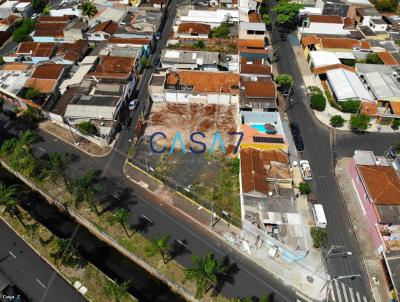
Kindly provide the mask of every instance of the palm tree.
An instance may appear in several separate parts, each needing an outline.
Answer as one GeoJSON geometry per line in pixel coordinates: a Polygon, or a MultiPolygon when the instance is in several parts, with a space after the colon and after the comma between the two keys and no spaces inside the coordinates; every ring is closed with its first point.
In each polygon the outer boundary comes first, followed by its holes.
{"type": "Polygon", "coordinates": [[[126,224],[128,219],[131,217],[131,213],[125,209],[123,208],[118,208],[109,219],[109,223],[112,225],[116,224],[120,224],[123,228],[128,238],[131,237],[129,234],[127,229],[125,225],[126,224]]]}
{"type": "Polygon", "coordinates": [[[171,259],[166,258],[169,254],[170,247],[168,243],[170,236],[168,235],[160,236],[162,235],[158,235],[151,241],[151,245],[147,247],[146,251],[149,256],[153,256],[158,253],[160,253],[162,257],[164,265],[165,264],[171,259]]]}
{"type": "Polygon", "coordinates": [[[49,168],[47,172],[47,174],[50,179],[53,183],[56,183],[56,180],[61,176],[64,180],[65,183],[65,171],[67,170],[69,163],[69,157],[67,153],[63,152],[64,153],[50,153],[49,156],[49,168]]]}
{"type": "Polygon", "coordinates": [[[103,291],[104,295],[111,299],[112,299],[117,302],[118,302],[127,297],[128,296],[128,292],[127,291],[129,287],[129,281],[118,284],[115,279],[114,281],[107,281],[107,282],[103,288],[103,291]]]}
{"type": "Polygon", "coordinates": [[[97,9],[96,7],[91,1],[87,0],[83,0],[81,3],[80,8],[82,11],[82,13],[83,15],[88,17],[89,18],[93,16],[97,13],[97,9]]]}
{"type": "Polygon", "coordinates": [[[95,171],[88,171],[82,176],[78,177],[72,182],[71,191],[73,198],[74,205],[77,209],[83,202],[87,202],[90,208],[95,211],[98,216],[99,212],[96,205],[96,196],[99,192],[95,185],[97,177],[95,171]]]}
{"type": "Polygon", "coordinates": [[[31,148],[31,144],[37,141],[39,137],[38,137],[37,133],[36,133],[30,129],[23,132],[19,133],[19,141],[22,145],[24,148],[29,149],[31,148]]]}
{"type": "Polygon", "coordinates": [[[54,260],[56,264],[59,259],[63,265],[70,266],[74,266],[78,261],[80,257],[77,248],[77,244],[75,243],[70,239],[55,238],[52,242],[52,244],[50,250],[50,255],[54,260]]]}
{"type": "Polygon", "coordinates": [[[192,256],[194,267],[185,269],[185,280],[194,280],[197,286],[196,291],[196,298],[201,299],[211,288],[215,287],[218,281],[217,278],[217,274],[225,273],[227,268],[222,261],[215,260],[213,253],[209,253],[203,258],[196,255],[192,256]]]}
{"type": "Polygon", "coordinates": [[[20,221],[22,225],[26,228],[26,226],[21,217],[19,208],[18,207],[19,202],[18,201],[15,197],[17,190],[18,187],[16,185],[8,186],[0,182],[0,204],[4,206],[3,213],[7,212],[11,217],[15,217],[20,221]]]}

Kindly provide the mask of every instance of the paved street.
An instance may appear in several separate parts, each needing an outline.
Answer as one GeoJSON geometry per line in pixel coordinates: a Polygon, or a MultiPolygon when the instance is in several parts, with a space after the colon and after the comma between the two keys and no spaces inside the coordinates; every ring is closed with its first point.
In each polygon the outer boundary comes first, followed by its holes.
{"type": "Polygon", "coordinates": [[[18,236],[0,219],[0,232],[1,236],[0,253],[0,257],[3,261],[0,262],[0,270],[15,284],[21,289],[32,302],[68,302],[75,301],[73,302],[87,301],[39,256],[18,236]]]}
{"type": "MultiPolygon", "coordinates": [[[[272,39],[276,41],[275,48],[280,56],[277,65],[279,73],[292,74],[295,83],[292,96],[288,99],[288,114],[290,121],[299,123],[305,146],[303,157],[309,160],[314,174],[313,186],[317,194],[318,202],[323,204],[328,223],[329,237],[329,244],[343,246],[346,251],[350,251],[354,254],[346,259],[340,258],[332,259],[328,265],[328,270],[332,277],[343,275],[361,274],[361,279],[343,281],[342,283],[369,297],[370,292],[367,278],[360,252],[336,181],[333,164],[333,150],[328,129],[321,125],[316,119],[308,104],[308,99],[301,73],[297,64],[293,59],[295,55],[289,41],[280,41],[278,29],[276,26],[272,39]]],[[[377,133],[361,135],[348,132],[337,132],[335,147],[337,158],[352,155],[355,149],[375,150],[378,154],[382,154],[389,144],[400,136],[396,134],[381,134],[377,133]]]]}

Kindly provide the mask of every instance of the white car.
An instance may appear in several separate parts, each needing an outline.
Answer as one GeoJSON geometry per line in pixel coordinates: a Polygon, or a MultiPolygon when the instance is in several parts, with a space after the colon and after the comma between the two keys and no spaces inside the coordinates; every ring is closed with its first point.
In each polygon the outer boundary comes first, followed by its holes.
{"type": "Polygon", "coordinates": [[[139,101],[137,99],[130,101],[130,102],[128,106],[129,110],[133,111],[134,110],[138,107],[139,101]]]}
{"type": "Polygon", "coordinates": [[[303,179],[307,181],[310,180],[312,180],[312,174],[309,162],[306,160],[300,160],[300,162],[299,162],[301,174],[303,179]]]}

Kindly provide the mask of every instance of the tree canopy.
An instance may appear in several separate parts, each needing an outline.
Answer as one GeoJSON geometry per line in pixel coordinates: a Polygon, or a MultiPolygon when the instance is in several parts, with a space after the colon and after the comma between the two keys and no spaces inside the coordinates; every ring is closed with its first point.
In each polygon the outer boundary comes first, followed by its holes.
{"type": "Polygon", "coordinates": [[[364,131],[368,129],[370,125],[370,117],[366,115],[357,115],[353,114],[352,116],[351,114],[350,125],[351,129],[354,131],[364,131]]]}
{"type": "Polygon", "coordinates": [[[33,31],[35,23],[35,21],[31,19],[24,19],[20,25],[14,32],[12,36],[13,41],[17,43],[24,42],[22,41],[28,40],[29,34],[33,31]]]}
{"type": "Polygon", "coordinates": [[[304,6],[305,5],[296,2],[282,1],[281,1],[272,9],[277,15],[277,22],[281,24],[289,25],[294,23],[299,12],[304,6]]]}

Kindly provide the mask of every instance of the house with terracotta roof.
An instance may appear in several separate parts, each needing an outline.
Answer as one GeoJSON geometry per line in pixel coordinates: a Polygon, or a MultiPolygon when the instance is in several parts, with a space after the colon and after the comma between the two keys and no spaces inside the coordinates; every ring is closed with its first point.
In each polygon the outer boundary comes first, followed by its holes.
{"type": "Polygon", "coordinates": [[[185,39],[208,39],[209,35],[211,31],[211,27],[209,24],[197,23],[193,23],[187,22],[189,23],[181,23],[178,27],[176,33],[178,38],[185,39]]]}
{"type": "Polygon", "coordinates": [[[85,40],[79,40],[74,43],[64,43],[60,44],[52,61],[59,64],[68,64],[66,65],[74,64],[81,60],[87,52],[89,46],[87,41],[85,40]]]}
{"type": "Polygon", "coordinates": [[[242,88],[240,98],[240,106],[241,110],[256,111],[278,111],[277,100],[277,91],[276,86],[273,80],[269,79],[270,80],[260,80],[256,81],[242,80],[241,83],[242,88]]]}
{"type": "Polygon", "coordinates": [[[0,20],[0,46],[2,46],[4,42],[6,42],[11,36],[15,29],[15,22],[18,20],[20,20],[20,17],[16,15],[12,14],[5,18],[0,20]]]}
{"type": "Polygon", "coordinates": [[[13,62],[20,61],[30,63],[37,64],[44,61],[48,61],[55,54],[57,47],[56,43],[41,43],[29,41],[30,42],[21,42],[18,47],[15,53],[9,54],[3,57],[5,62],[13,62]]]}
{"type": "Polygon", "coordinates": [[[108,21],[103,22],[96,25],[89,30],[86,34],[87,40],[92,41],[103,41],[107,40],[117,32],[118,28],[118,24],[112,20],[108,20],[108,21]]]}
{"type": "Polygon", "coordinates": [[[253,81],[257,79],[267,80],[272,79],[272,67],[267,60],[259,59],[255,59],[251,60],[246,57],[241,57],[240,63],[240,67],[241,79],[246,80],[253,80],[253,81]]]}
{"type": "Polygon", "coordinates": [[[356,150],[352,160],[349,164],[348,170],[355,190],[357,194],[363,213],[367,220],[370,239],[375,249],[375,253],[381,256],[384,270],[389,272],[388,277],[386,280],[389,289],[394,289],[395,294],[399,297],[399,279],[393,272],[398,269],[399,261],[394,259],[391,254],[398,255],[400,250],[399,238],[400,212],[400,181],[399,160],[398,158],[393,161],[376,155],[371,151],[364,151],[356,150]]]}
{"type": "Polygon", "coordinates": [[[73,43],[79,40],[85,39],[84,33],[87,29],[87,24],[78,18],[73,16],[63,16],[59,17],[41,16],[35,26],[35,30],[31,34],[32,40],[35,42],[39,42],[44,43],[48,42],[69,43],[73,43]]]}
{"type": "Polygon", "coordinates": [[[238,73],[227,72],[197,71],[180,70],[174,71],[169,70],[166,75],[164,86],[165,102],[184,103],[218,104],[222,105],[237,104],[239,101],[239,87],[240,77],[238,73]]]}
{"type": "Polygon", "coordinates": [[[20,96],[30,100],[42,108],[48,110],[52,108],[57,100],[58,96],[58,87],[65,74],[66,66],[61,64],[44,63],[36,66],[33,72],[30,77],[26,82],[23,89],[19,92],[20,96]],[[38,92],[38,95],[32,98],[28,97],[27,92],[31,90],[34,90],[38,92]]]}
{"type": "Polygon", "coordinates": [[[107,47],[112,47],[113,45],[117,45],[118,47],[129,48],[133,48],[142,49],[144,54],[148,57],[153,46],[153,40],[147,37],[133,38],[123,37],[125,38],[119,37],[112,37],[107,40],[107,47]]]}

